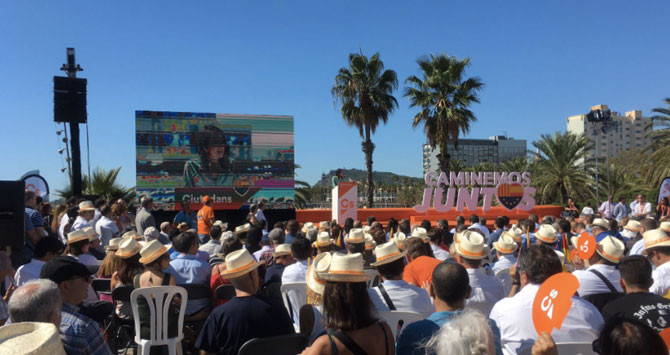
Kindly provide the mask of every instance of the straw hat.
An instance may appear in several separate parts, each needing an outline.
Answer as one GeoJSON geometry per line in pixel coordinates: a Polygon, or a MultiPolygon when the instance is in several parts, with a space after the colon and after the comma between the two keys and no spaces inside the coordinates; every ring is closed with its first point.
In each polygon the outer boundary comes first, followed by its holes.
{"type": "MultiPolygon", "coordinates": [[[[227,229],[228,223],[225,223],[220,220],[217,220],[212,224],[218,226],[223,230],[223,229],[227,229]]],[[[183,221],[182,223],[184,223],[183,221]]]]}
{"type": "Polygon", "coordinates": [[[86,228],[82,228],[82,231],[87,234],[88,238],[89,236],[89,241],[92,242],[98,239],[97,233],[93,227],[84,227],[86,228]]]}
{"type": "Polygon", "coordinates": [[[77,230],[67,234],[68,237],[67,244],[70,244],[78,242],[85,240],[89,240],[89,237],[87,233],[86,233],[82,230],[77,230]]]}
{"type": "Polygon", "coordinates": [[[350,244],[355,244],[364,243],[365,241],[365,233],[363,229],[357,228],[351,228],[349,232],[346,242],[350,244]]]}
{"type": "Polygon", "coordinates": [[[325,230],[329,227],[329,223],[326,221],[321,221],[319,224],[319,230],[321,231],[325,230]]]}
{"type": "Polygon", "coordinates": [[[184,232],[188,230],[190,226],[189,225],[189,224],[185,222],[182,222],[178,224],[177,229],[182,232],[184,232]]]}
{"type": "Polygon", "coordinates": [[[372,227],[368,225],[366,226],[365,226],[362,228],[364,233],[370,232],[369,231],[371,228],[372,227]]]}
{"type": "Polygon", "coordinates": [[[548,224],[542,224],[538,230],[535,234],[536,238],[546,243],[555,243],[557,240],[557,233],[556,229],[552,226],[548,224]]]}
{"type": "Polygon", "coordinates": [[[344,254],[336,253],[332,255],[330,266],[328,272],[317,272],[318,277],[327,281],[338,282],[366,282],[371,278],[371,274],[366,273],[364,270],[364,262],[362,254],[358,253],[350,254],[344,254]]]}
{"type": "Polygon", "coordinates": [[[640,230],[640,222],[635,220],[629,220],[625,226],[623,227],[624,229],[636,232],[639,232],[640,230]]]}
{"type": "Polygon", "coordinates": [[[667,233],[670,233],[670,221],[665,221],[660,223],[660,229],[667,233]]]}
{"type": "Polygon", "coordinates": [[[123,239],[121,243],[119,244],[119,248],[117,252],[116,251],[116,256],[124,259],[129,258],[135,255],[140,251],[141,247],[137,241],[131,238],[126,238],[128,239],[123,239]]]}
{"type": "Polygon", "coordinates": [[[365,250],[372,250],[375,248],[376,244],[373,237],[370,234],[366,233],[365,236],[365,250]]]}
{"type": "Polygon", "coordinates": [[[286,255],[291,255],[291,248],[290,244],[281,244],[276,246],[273,252],[273,257],[285,256],[286,255]]]}
{"type": "Polygon", "coordinates": [[[247,232],[250,230],[251,226],[249,223],[246,223],[246,224],[239,226],[238,225],[235,229],[235,234],[237,234],[247,232]]]}
{"type": "Polygon", "coordinates": [[[604,229],[608,230],[609,228],[609,222],[607,219],[601,218],[595,218],[591,224],[590,226],[597,226],[604,229]]]}
{"type": "Polygon", "coordinates": [[[144,233],[143,233],[146,240],[150,240],[157,239],[160,237],[160,232],[154,227],[152,226],[148,226],[144,231],[144,233]]]}
{"type": "Polygon", "coordinates": [[[168,252],[168,248],[160,243],[158,240],[152,240],[142,247],[140,251],[141,258],[139,259],[140,263],[144,264],[148,264],[154,261],[164,254],[168,252]]]}
{"type": "Polygon", "coordinates": [[[0,354],[10,354],[39,355],[43,354],[56,355],[66,355],[59,334],[58,330],[55,325],[51,323],[21,322],[6,325],[0,328],[0,354]]]}
{"type": "Polygon", "coordinates": [[[127,232],[122,235],[122,239],[139,239],[143,238],[142,236],[138,235],[136,231],[134,230],[132,230],[127,232]]]}
{"type": "Polygon", "coordinates": [[[220,273],[222,277],[230,279],[242,276],[258,268],[264,262],[257,262],[247,249],[241,249],[229,253],[225,259],[226,270],[220,273]]]}
{"type": "Polygon", "coordinates": [[[115,251],[119,249],[120,242],[124,239],[120,238],[112,238],[111,240],[110,238],[109,245],[104,247],[106,248],[105,249],[109,251],[115,251]]]}
{"type": "Polygon", "coordinates": [[[514,240],[510,235],[506,234],[500,237],[497,242],[493,242],[493,247],[502,254],[509,254],[513,253],[517,250],[518,246],[514,240]]]}
{"type": "Polygon", "coordinates": [[[611,236],[606,236],[597,244],[596,251],[600,256],[609,261],[615,263],[619,263],[620,259],[624,255],[625,247],[624,243],[618,239],[611,236]]]}
{"type": "Polygon", "coordinates": [[[407,238],[405,234],[402,232],[398,231],[393,239],[392,237],[391,240],[391,241],[395,242],[395,243],[398,247],[399,248],[403,248],[404,243],[407,238]]]}
{"type": "Polygon", "coordinates": [[[325,281],[317,275],[328,272],[332,259],[332,255],[329,253],[320,253],[314,260],[312,264],[307,271],[306,280],[307,285],[310,289],[319,294],[322,295],[324,294],[325,286],[325,281]]]}
{"type": "Polygon", "coordinates": [[[92,202],[87,200],[87,201],[80,202],[78,206],[78,210],[79,212],[88,211],[94,211],[95,209],[95,208],[92,202]]]}
{"type": "Polygon", "coordinates": [[[412,232],[412,233],[409,238],[421,238],[424,243],[426,243],[430,240],[427,234],[427,230],[426,229],[421,227],[416,227],[412,232]]]}
{"type": "Polygon", "coordinates": [[[670,246],[670,238],[664,231],[660,229],[655,229],[647,231],[643,234],[644,244],[645,242],[645,249],[644,255],[650,248],[666,246],[670,246]]]}
{"type": "Polygon", "coordinates": [[[316,247],[324,247],[333,244],[333,240],[330,236],[328,232],[324,231],[322,231],[317,235],[317,239],[314,243],[316,247]]]}
{"type": "Polygon", "coordinates": [[[521,243],[523,239],[523,231],[519,228],[515,226],[514,226],[508,230],[505,234],[510,236],[516,243],[521,243]]]}
{"type": "Polygon", "coordinates": [[[376,262],[371,264],[373,266],[377,266],[387,264],[402,258],[406,255],[406,252],[401,252],[397,245],[393,240],[388,242],[380,245],[375,248],[376,262]]]}
{"type": "Polygon", "coordinates": [[[484,258],[487,254],[485,247],[485,242],[482,234],[476,233],[466,230],[459,235],[459,241],[456,246],[456,252],[465,258],[470,259],[479,260],[484,258]]]}
{"type": "Polygon", "coordinates": [[[312,222],[305,222],[301,230],[304,234],[305,233],[310,229],[311,229],[315,228],[312,222]]]}

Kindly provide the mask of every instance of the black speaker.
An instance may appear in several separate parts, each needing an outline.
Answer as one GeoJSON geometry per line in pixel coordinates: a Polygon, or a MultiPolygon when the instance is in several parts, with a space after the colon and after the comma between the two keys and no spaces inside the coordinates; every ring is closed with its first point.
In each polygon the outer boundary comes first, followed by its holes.
{"type": "Polygon", "coordinates": [[[0,181],[0,209],[0,245],[0,249],[10,245],[13,250],[22,250],[24,246],[25,200],[24,196],[25,184],[23,181],[0,181]]]}
{"type": "Polygon", "coordinates": [[[86,97],[87,80],[82,78],[74,78],[54,76],[54,122],[86,123],[87,120],[86,97]]]}

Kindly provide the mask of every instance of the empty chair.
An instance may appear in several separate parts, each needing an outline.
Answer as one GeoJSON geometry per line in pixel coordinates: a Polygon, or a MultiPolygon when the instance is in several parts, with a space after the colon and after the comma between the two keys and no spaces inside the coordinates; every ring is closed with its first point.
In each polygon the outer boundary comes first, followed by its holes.
{"type": "Polygon", "coordinates": [[[297,325],[299,324],[298,311],[303,305],[307,303],[306,288],[306,282],[299,282],[295,283],[290,283],[282,284],[280,289],[282,296],[283,301],[285,306],[289,313],[294,323],[297,325]]]}
{"type": "Polygon", "coordinates": [[[186,291],[183,287],[175,286],[160,286],[156,287],[148,287],[136,289],[131,293],[131,302],[133,313],[135,329],[135,341],[138,345],[138,353],[144,355],[149,355],[151,346],[156,346],[167,345],[170,355],[181,354],[181,345],[180,343],[183,338],[183,329],[185,310],[188,299],[188,295],[186,291]],[[176,311],[170,306],[175,295],[181,296],[181,300],[178,312],[178,318],[176,326],[177,334],[173,337],[169,337],[168,330],[170,312],[176,311]],[[141,321],[140,317],[146,317],[146,315],[140,315],[139,302],[141,298],[147,306],[149,319],[149,336],[146,340],[141,337],[141,321]]]}
{"type": "Polygon", "coordinates": [[[393,333],[394,338],[396,338],[403,328],[409,324],[426,318],[422,315],[417,313],[410,312],[392,311],[379,311],[378,314],[380,318],[387,322],[393,333]]]}
{"type": "Polygon", "coordinates": [[[243,344],[238,353],[238,355],[251,355],[262,354],[285,355],[293,355],[301,353],[308,346],[308,340],[306,336],[302,334],[293,334],[289,335],[265,338],[256,338],[249,340],[243,344]]]}

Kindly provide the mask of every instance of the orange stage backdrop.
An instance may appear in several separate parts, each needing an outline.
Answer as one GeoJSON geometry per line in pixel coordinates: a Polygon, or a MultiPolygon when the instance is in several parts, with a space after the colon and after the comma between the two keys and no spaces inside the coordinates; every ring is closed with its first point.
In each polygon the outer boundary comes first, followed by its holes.
{"type": "MultiPolygon", "coordinates": [[[[453,226],[458,215],[463,215],[466,219],[473,213],[487,220],[487,225],[492,226],[495,218],[502,215],[509,217],[512,223],[516,223],[517,220],[526,218],[531,214],[537,215],[540,219],[544,216],[548,215],[559,217],[564,208],[560,206],[548,205],[538,205],[529,211],[522,211],[518,210],[510,211],[505,208],[500,206],[496,206],[487,211],[482,211],[481,207],[475,212],[469,211],[457,212],[455,210],[443,213],[438,212],[432,208],[424,213],[418,213],[412,208],[382,208],[358,209],[358,219],[365,221],[368,216],[374,216],[376,220],[385,224],[390,218],[394,218],[399,221],[404,218],[409,218],[411,223],[419,223],[424,219],[429,220],[434,224],[441,219],[445,219],[453,226]]],[[[331,209],[306,209],[304,210],[296,210],[297,221],[301,223],[325,221],[331,220],[331,209]]]]}

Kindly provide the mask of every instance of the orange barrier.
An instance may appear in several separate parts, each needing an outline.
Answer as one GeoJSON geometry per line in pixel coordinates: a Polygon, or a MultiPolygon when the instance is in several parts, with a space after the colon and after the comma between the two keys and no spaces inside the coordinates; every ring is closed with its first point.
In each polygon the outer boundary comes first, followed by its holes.
{"type": "MultiPolygon", "coordinates": [[[[467,219],[471,214],[475,214],[481,218],[487,219],[487,225],[492,226],[494,219],[498,216],[507,216],[513,221],[527,218],[531,214],[537,215],[540,219],[544,216],[550,215],[555,217],[559,217],[564,208],[560,206],[550,205],[539,205],[528,211],[519,211],[521,210],[510,211],[505,208],[500,206],[496,206],[487,211],[482,211],[481,206],[475,212],[469,211],[458,212],[454,210],[448,212],[440,213],[432,208],[424,213],[418,213],[412,208],[382,208],[358,209],[358,219],[364,221],[370,216],[374,216],[376,220],[384,223],[392,217],[399,221],[404,218],[408,218],[412,224],[419,223],[423,220],[429,220],[433,224],[442,219],[448,220],[452,225],[460,214],[467,219]]],[[[330,209],[307,209],[303,210],[296,210],[296,217],[299,223],[327,221],[331,220],[332,215],[330,209]]]]}

